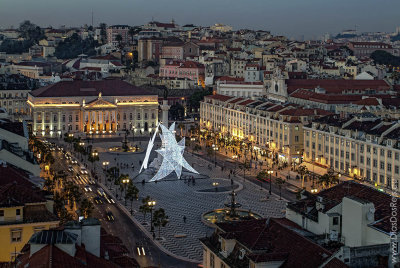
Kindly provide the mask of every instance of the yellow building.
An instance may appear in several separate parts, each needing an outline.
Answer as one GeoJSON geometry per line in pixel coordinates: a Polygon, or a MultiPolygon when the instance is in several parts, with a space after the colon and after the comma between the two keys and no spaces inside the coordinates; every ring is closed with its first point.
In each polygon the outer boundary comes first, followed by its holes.
{"type": "Polygon", "coordinates": [[[1,166],[0,169],[0,263],[13,261],[15,257],[29,240],[33,234],[42,230],[46,230],[58,226],[59,222],[56,216],[52,213],[53,207],[53,202],[50,196],[45,196],[44,192],[35,186],[25,178],[20,171],[11,167],[1,166]]]}

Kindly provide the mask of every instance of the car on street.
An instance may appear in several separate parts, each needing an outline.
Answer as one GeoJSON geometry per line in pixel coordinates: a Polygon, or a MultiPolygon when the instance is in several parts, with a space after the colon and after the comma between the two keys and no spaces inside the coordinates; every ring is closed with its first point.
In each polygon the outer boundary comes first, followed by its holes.
{"type": "Polygon", "coordinates": [[[106,214],[107,220],[110,221],[114,221],[114,217],[112,212],[111,211],[107,211],[106,214]]]}
{"type": "Polygon", "coordinates": [[[85,189],[86,192],[92,192],[92,190],[90,186],[89,185],[85,185],[84,189],[85,189]]]}
{"type": "Polygon", "coordinates": [[[101,196],[106,196],[106,195],[103,189],[102,188],[98,188],[97,191],[97,193],[101,196]]]}
{"type": "Polygon", "coordinates": [[[97,204],[103,204],[103,203],[102,199],[98,196],[97,195],[94,199],[94,202],[97,204]]]}
{"type": "Polygon", "coordinates": [[[137,243],[136,245],[138,256],[144,256],[146,255],[144,247],[142,243],[137,243]]]}
{"type": "Polygon", "coordinates": [[[70,164],[68,167],[68,171],[73,172],[73,168],[70,164]]]}

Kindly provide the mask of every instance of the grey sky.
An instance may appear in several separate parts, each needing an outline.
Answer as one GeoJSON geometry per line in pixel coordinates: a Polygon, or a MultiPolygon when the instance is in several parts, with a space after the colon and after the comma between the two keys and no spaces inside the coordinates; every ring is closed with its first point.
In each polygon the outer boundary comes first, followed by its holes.
{"type": "Polygon", "coordinates": [[[326,32],[333,33],[358,25],[359,31],[394,31],[396,26],[400,26],[400,0],[95,0],[0,0],[0,28],[8,27],[12,25],[17,26],[21,21],[28,19],[37,24],[44,26],[51,25],[55,27],[62,25],[78,26],[91,23],[91,12],[93,8],[95,25],[102,21],[108,24],[124,24],[135,25],[147,23],[153,17],[158,21],[169,22],[173,17],[179,25],[190,23],[201,25],[209,25],[220,22],[231,25],[236,29],[245,28],[270,30],[275,34],[282,34],[297,37],[303,34],[307,37],[318,36],[326,32]]]}

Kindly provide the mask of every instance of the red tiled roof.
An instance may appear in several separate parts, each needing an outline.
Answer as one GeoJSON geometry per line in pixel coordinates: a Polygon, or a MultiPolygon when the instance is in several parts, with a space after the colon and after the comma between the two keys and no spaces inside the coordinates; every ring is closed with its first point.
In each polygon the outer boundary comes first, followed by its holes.
{"type": "Polygon", "coordinates": [[[243,105],[244,106],[257,101],[249,99],[248,99],[247,100],[237,103],[239,105],[243,105]]]}
{"type": "Polygon", "coordinates": [[[132,85],[127,82],[120,80],[111,80],[89,81],[84,81],[76,80],[74,81],[62,81],[48,86],[33,90],[30,94],[35,97],[59,97],[82,96],[97,96],[100,92],[104,96],[119,96],[142,95],[153,95],[152,93],[142,88],[137,87],[132,85]]]}
{"type": "Polygon", "coordinates": [[[107,54],[109,55],[100,56],[96,56],[89,58],[92,59],[105,60],[114,61],[118,61],[119,59],[111,54],[107,54]]]}
{"type": "Polygon", "coordinates": [[[375,98],[367,98],[363,99],[359,101],[354,102],[354,104],[358,105],[369,106],[375,106],[379,105],[379,103],[377,99],[375,98]]]}
{"type": "Polygon", "coordinates": [[[118,266],[109,261],[98,257],[84,250],[82,247],[76,246],[77,250],[75,256],[72,256],[60,249],[54,245],[46,245],[38,251],[29,257],[29,252],[25,254],[21,257],[21,267],[26,267],[57,268],[61,268],[65,267],[72,268],[81,268],[94,267],[99,268],[118,267],[118,266]]]}
{"type": "MultiPolygon", "coordinates": [[[[262,219],[228,223],[221,223],[217,224],[217,228],[221,230],[220,235],[225,238],[234,239],[252,252],[246,256],[256,263],[275,260],[284,261],[281,267],[318,267],[324,263],[333,253],[327,250],[296,232],[295,229],[299,230],[303,230],[300,226],[286,219],[279,219],[271,218],[268,220],[262,219]]],[[[338,267],[347,267],[343,263],[338,260],[338,267]]]]}
{"type": "Polygon", "coordinates": [[[234,99],[228,102],[231,103],[236,103],[245,99],[239,97],[239,98],[234,99]]]}
{"type": "Polygon", "coordinates": [[[221,95],[219,94],[214,94],[216,95],[211,95],[205,96],[205,98],[214,99],[222,101],[226,101],[233,98],[232,96],[221,95]]]}
{"type": "Polygon", "coordinates": [[[11,184],[15,182],[20,186],[31,188],[35,186],[29,181],[28,182],[29,175],[27,174],[23,171],[10,166],[4,166],[0,165],[0,186],[6,185],[7,184],[11,184]]]}
{"type": "Polygon", "coordinates": [[[293,93],[296,89],[313,89],[319,87],[324,88],[328,94],[336,94],[341,93],[345,90],[363,90],[367,89],[388,90],[390,89],[390,85],[383,80],[339,80],[317,79],[287,79],[286,82],[288,89],[289,94],[293,93]]]}
{"type": "Polygon", "coordinates": [[[244,81],[244,78],[240,78],[227,76],[224,76],[220,77],[216,80],[219,81],[244,81]]]}

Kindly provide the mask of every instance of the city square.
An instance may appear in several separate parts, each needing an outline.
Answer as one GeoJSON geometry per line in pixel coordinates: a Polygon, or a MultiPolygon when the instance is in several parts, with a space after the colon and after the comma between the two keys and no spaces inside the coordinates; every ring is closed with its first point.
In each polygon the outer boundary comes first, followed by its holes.
{"type": "MultiPolygon", "coordinates": [[[[163,207],[169,217],[169,223],[160,231],[163,239],[159,242],[165,249],[178,256],[182,256],[195,261],[201,261],[201,247],[197,239],[211,234],[213,229],[202,222],[202,214],[214,209],[223,208],[225,203],[230,201],[229,195],[231,187],[231,183],[226,172],[222,172],[220,167],[216,167],[208,161],[189,153],[183,154],[189,163],[201,174],[197,175],[184,172],[180,180],[174,177],[156,182],[150,182],[142,183],[143,174],[138,176],[138,168],[132,169],[132,163],[135,167],[139,166],[139,161],[143,161],[145,155],[144,150],[140,153],[110,153],[108,148],[118,146],[120,142],[98,143],[94,142],[93,149],[99,151],[99,161],[95,162],[97,172],[105,167],[101,164],[106,161],[109,167],[115,166],[120,167],[120,173],[128,173],[139,190],[139,200],[133,202],[133,215],[139,224],[145,222],[145,229],[150,232],[150,215],[146,215],[146,221],[139,211],[142,199],[149,196],[157,202],[156,207],[163,207]],[[220,190],[216,191],[213,185],[216,181],[220,190]],[[190,181],[193,176],[194,182],[190,181]]],[[[267,190],[263,189],[248,181],[243,181],[243,177],[233,177],[234,182],[237,193],[237,200],[245,208],[266,217],[284,217],[285,202],[276,195],[269,199],[267,190]]],[[[139,145],[142,149],[147,147],[146,142],[142,141],[139,145]]],[[[116,196],[116,185],[111,186],[113,195],[116,196]]],[[[99,176],[103,186],[105,177],[99,176]]],[[[151,159],[156,157],[156,153],[152,152],[151,159]]],[[[130,211],[130,200],[126,207],[130,211]]],[[[151,178],[152,172],[145,177],[151,178]]],[[[120,198],[122,192],[118,191],[120,198]]],[[[162,144],[158,142],[155,146],[162,144]]],[[[125,202],[121,200],[121,205],[125,202]]]]}

